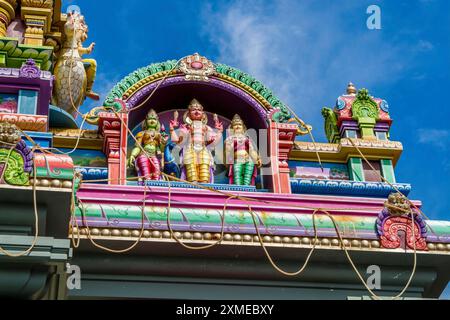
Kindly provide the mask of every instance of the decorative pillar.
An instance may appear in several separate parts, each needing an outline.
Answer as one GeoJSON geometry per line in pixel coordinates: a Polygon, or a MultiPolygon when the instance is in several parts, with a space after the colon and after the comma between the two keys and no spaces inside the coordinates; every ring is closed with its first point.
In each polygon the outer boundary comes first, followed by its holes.
{"type": "Polygon", "coordinates": [[[17,0],[0,0],[0,37],[5,37],[7,34],[7,29],[10,23],[15,17],[15,9],[17,5],[17,0]]]}
{"type": "Polygon", "coordinates": [[[274,193],[285,194],[291,194],[290,176],[289,163],[288,164],[289,155],[294,145],[294,143],[298,130],[298,126],[295,124],[288,124],[272,122],[271,121],[268,132],[269,153],[271,164],[271,170],[272,180],[270,185],[274,193]]]}
{"type": "Polygon", "coordinates": [[[374,129],[376,122],[376,120],[372,118],[366,117],[362,118],[359,118],[358,120],[361,133],[362,139],[375,139],[375,134],[374,129]]]}
{"type": "Polygon", "coordinates": [[[362,159],[360,158],[350,158],[348,164],[349,168],[350,178],[352,181],[356,181],[361,182],[365,181],[362,159]]]}
{"type": "Polygon", "coordinates": [[[383,177],[390,183],[396,183],[396,179],[393,165],[392,160],[381,160],[381,165],[383,177]]]}
{"type": "Polygon", "coordinates": [[[107,157],[108,165],[108,174],[109,184],[118,185],[126,185],[126,178],[127,140],[128,113],[120,113],[117,117],[114,113],[104,112],[99,114],[99,131],[104,137],[103,151],[107,157]]]}
{"type": "Polygon", "coordinates": [[[24,42],[25,44],[42,46],[44,43],[44,35],[51,32],[51,28],[53,12],[53,0],[43,0],[39,1],[31,0],[22,0],[21,15],[22,20],[25,22],[26,26],[25,38],[24,42]]]}

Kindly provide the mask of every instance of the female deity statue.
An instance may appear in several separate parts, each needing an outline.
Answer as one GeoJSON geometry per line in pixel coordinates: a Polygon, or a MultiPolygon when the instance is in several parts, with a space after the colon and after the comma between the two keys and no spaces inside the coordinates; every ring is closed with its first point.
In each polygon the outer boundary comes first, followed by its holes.
{"type": "Polygon", "coordinates": [[[257,175],[257,169],[262,167],[262,161],[252,140],[246,133],[247,129],[243,121],[239,115],[235,115],[229,128],[231,135],[226,139],[225,144],[227,164],[229,165],[229,172],[230,184],[249,186],[252,185],[254,186],[257,175]]]}
{"type": "Polygon", "coordinates": [[[137,142],[131,153],[128,163],[130,167],[135,167],[139,176],[143,177],[147,180],[161,180],[161,171],[163,159],[160,160],[165,143],[167,142],[161,133],[161,125],[159,121],[159,117],[153,109],[148,113],[143,124],[143,131],[139,133],[136,137],[137,142]]]}
{"type": "Polygon", "coordinates": [[[190,104],[188,110],[184,116],[184,125],[180,126],[178,119],[178,114],[176,111],[174,118],[170,123],[171,141],[182,146],[182,152],[183,156],[182,163],[183,167],[182,178],[190,182],[199,183],[214,183],[214,161],[212,156],[207,147],[216,145],[220,140],[223,132],[223,125],[219,120],[216,114],[214,117],[216,133],[212,128],[207,125],[208,119],[203,107],[195,98],[190,104]],[[179,128],[178,133],[174,130],[179,128]]]}

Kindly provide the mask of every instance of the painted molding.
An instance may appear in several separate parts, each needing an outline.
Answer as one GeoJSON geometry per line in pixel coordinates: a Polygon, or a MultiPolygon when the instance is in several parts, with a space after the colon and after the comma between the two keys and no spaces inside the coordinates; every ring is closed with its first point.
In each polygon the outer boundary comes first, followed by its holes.
{"type": "MultiPolygon", "coordinates": [[[[353,196],[372,197],[387,198],[391,193],[395,193],[397,191],[387,183],[371,182],[343,181],[335,180],[324,180],[302,179],[291,179],[291,185],[293,193],[302,194],[321,194],[332,195],[353,196]]],[[[394,184],[394,186],[400,190],[407,197],[411,191],[411,184],[394,184]]]]}
{"type": "MultiPolygon", "coordinates": [[[[339,144],[302,142],[296,141],[290,156],[290,160],[305,161],[318,161],[316,152],[319,152],[319,155],[322,161],[327,162],[332,162],[347,163],[349,158],[354,157],[360,157],[359,152],[347,138],[342,138],[339,144]]],[[[393,161],[393,165],[395,166],[399,160],[403,151],[403,147],[402,143],[394,141],[371,140],[353,139],[355,145],[359,147],[362,153],[370,160],[377,160],[388,159],[393,161]]]]}
{"type": "Polygon", "coordinates": [[[9,123],[14,124],[21,129],[25,131],[47,132],[48,118],[47,116],[37,115],[28,115],[18,114],[4,113],[0,113],[0,122],[5,122],[9,123]]]}
{"type": "Polygon", "coordinates": [[[83,177],[83,181],[99,180],[103,180],[108,179],[108,168],[92,167],[75,167],[75,171],[80,173],[83,177]]]}

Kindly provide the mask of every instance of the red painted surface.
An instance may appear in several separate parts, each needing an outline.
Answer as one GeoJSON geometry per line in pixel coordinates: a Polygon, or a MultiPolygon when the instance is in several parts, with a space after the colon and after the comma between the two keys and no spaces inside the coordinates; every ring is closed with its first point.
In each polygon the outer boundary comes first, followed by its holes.
{"type": "Polygon", "coordinates": [[[384,222],[383,228],[384,234],[381,238],[381,244],[384,248],[391,249],[398,249],[406,246],[410,249],[414,249],[422,251],[428,251],[427,246],[426,239],[421,236],[421,232],[419,226],[415,221],[414,226],[413,230],[411,219],[407,217],[391,217],[384,222]],[[401,234],[402,232],[406,236],[404,240],[401,234]],[[414,229],[414,235],[412,234],[414,229]]]}
{"type": "Polygon", "coordinates": [[[298,128],[297,124],[283,124],[271,122],[268,131],[270,148],[269,149],[269,153],[271,164],[271,173],[272,179],[269,184],[272,191],[279,194],[291,194],[290,173],[288,162],[289,155],[293,147],[298,128]]]}
{"type": "Polygon", "coordinates": [[[126,185],[126,169],[127,147],[127,135],[128,115],[125,113],[121,113],[117,115],[113,113],[104,112],[99,114],[100,121],[99,122],[99,131],[104,137],[103,151],[107,158],[108,164],[109,180],[109,184],[116,185],[126,185]]]}

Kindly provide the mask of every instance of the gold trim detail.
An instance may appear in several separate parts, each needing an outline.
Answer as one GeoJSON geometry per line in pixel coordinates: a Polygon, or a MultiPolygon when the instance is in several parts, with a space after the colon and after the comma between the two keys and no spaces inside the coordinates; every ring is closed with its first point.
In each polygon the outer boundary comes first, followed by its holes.
{"type": "MultiPolygon", "coordinates": [[[[296,141],[290,156],[290,160],[305,161],[317,161],[317,153],[318,151],[322,161],[329,162],[335,162],[346,163],[350,157],[360,158],[360,155],[357,149],[353,146],[349,140],[344,138],[339,144],[320,143],[302,142],[296,141]]],[[[392,141],[366,140],[362,139],[354,139],[355,145],[359,147],[369,160],[375,160],[388,159],[393,160],[393,164],[396,165],[403,151],[403,146],[400,142],[392,141]]]]}
{"type": "MultiPolygon", "coordinates": [[[[136,229],[90,228],[91,238],[95,240],[134,241],[138,239],[141,231],[136,229]]],[[[264,236],[263,241],[269,247],[285,247],[287,248],[296,247],[311,248],[314,240],[314,237],[264,236]]],[[[382,248],[379,240],[344,239],[344,244],[348,249],[353,250],[371,251],[400,252],[404,253],[404,249],[393,250],[382,248]]],[[[221,233],[182,232],[174,232],[175,237],[187,243],[200,243],[205,244],[217,242],[221,237],[221,233]]],[[[259,237],[247,234],[225,234],[221,244],[228,245],[260,246],[259,237]]],[[[146,230],[143,235],[142,241],[147,242],[168,242],[175,243],[169,231],[150,230],[146,230]]],[[[341,247],[340,241],[336,238],[318,238],[319,243],[318,247],[324,249],[337,249],[341,247]]],[[[438,252],[442,254],[450,254],[450,244],[440,244],[428,243],[428,249],[434,253],[438,252]]],[[[80,228],[80,238],[85,240],[89,239],[86,228],[80,228]]],[[[78,236],[78,228],[74,227],[69,230],[69,236],[78,236]]],[[[417,252],[421,254],[428,254],[431,252],[417,252]]]]}

